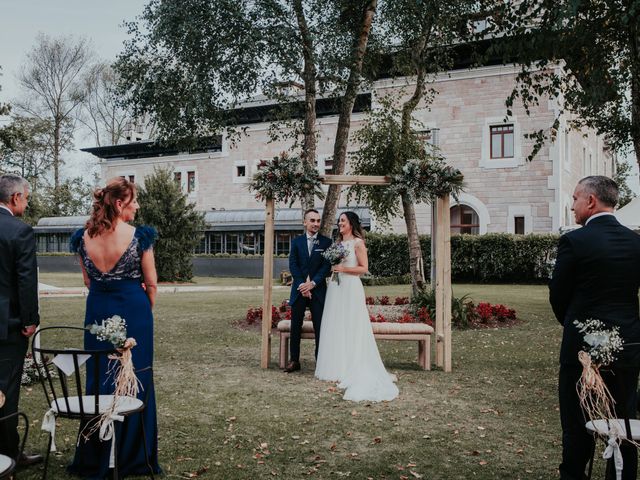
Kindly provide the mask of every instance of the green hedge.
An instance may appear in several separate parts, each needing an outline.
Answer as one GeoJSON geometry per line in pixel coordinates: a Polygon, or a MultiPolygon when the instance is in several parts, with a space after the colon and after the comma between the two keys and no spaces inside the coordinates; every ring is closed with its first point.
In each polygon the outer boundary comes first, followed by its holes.
{"type": "MultiPolygon", "coordinates": [[[[511,234],[487,234],[485,235],[453,235],[451,239],[452,277],[453,281],[468,282],[527,283],[546,282],[551,273],[559,236],[548,234],[515,235],[511,234]]],[[[406,235],[395,235],[367,234],[367,246],[369,254],[369,270],[373,277],[395,277],[409,274],[408,244],[406,235]]],[[[420,236],[426,275],[430,270],[430,235],[420,236]]]]}

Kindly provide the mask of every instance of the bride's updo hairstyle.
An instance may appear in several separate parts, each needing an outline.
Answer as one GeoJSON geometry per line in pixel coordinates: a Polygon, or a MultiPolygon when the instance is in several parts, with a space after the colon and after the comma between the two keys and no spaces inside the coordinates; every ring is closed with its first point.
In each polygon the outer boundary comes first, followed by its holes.
{"type": "Polygon", "coordinates": [[[91,215],[85,226],[89,237],[94,237],[112,229],[116,220],[120,215],[116,206],[118,200],[122,201],[125,206],[132,202],[135,198],[136,190],[135,184],[124,178],[118,177],[109,181],[105,187],[96,189],[93,194],[94,198],[91,215]]]}
{"type": "MultiPolygon", "coordinates": [[[[359,217],[357,214],[351,211],[345,211],[339,216],[345,215],[352,229],[352,233],[354,237],[362,239],[364,242],[365,234],[364,229],[362,228],[359,217]]],[[[338,231],[338,241],[342,241],[342,235],[338,231]]]]}

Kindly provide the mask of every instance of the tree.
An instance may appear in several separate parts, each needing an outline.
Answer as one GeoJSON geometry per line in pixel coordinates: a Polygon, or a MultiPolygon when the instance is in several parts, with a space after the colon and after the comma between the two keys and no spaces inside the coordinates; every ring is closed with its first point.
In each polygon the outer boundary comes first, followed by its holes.
{"type": "Polygon", "coordinates": [[[617,159],[616,162],[616,172],[612,179],[618,184],[620,196],[618,204],[618,208],[621,208],[633,200],[636,196],[635,194],[628,185],[628,180],[631,170],[631,165],[625,161],[621,161],[617,159]]]}
{"type": "Polygon", "coordinates": [[[0,170],[17,174],[29,181],[32,190],[37,192],[39,188],[47,185],[46,174],[52,164],[52,153],[50,141],[51,122],[47,120],[41,120],[36,118],[21,116],[13,116],[10,124],[4,128],[4,132],[1,136],[0,141],[3,145],[3,153],[0,157],[0,170]]]}
{"type": "MultiPolygon", "coordinates": [[[[381,110],[371,114],[366,124],[355,136],[362,148],[354,155],[353,169],[355,174],[384,175],[396,173],[410,160],[427,160],[438,157],[433,147],[426,144],[419,131],[423,127],[413,118],[417,107],[428,108],[437,93],[429,86],[436,73],[450,69],[453,63],[456,44],[468,39],[463,36],[464,27],[475,10],[476,2],[469,0],[446,1],[440,0],[395,0],[381,3],[379,23],[380,33],[386,47],[382,52],[392,60],[390,74],[411,78],[415,83],[407,82],[413,88],[397,98],[380,98],[381,110]]],[[[356,187],[353,192],[360,198],[366,198],[379,219],[387,222],[390,217],[402,214],[405,220],[408,238],[412,284],[414,294],[424,287],[425,281],[422,252],[418,234],[414,202],[407,192],[403,192],[399,199],[372,187],[356,187]]]]}
{"type": "Polygon", "coordinates": [[[57,189],[61,184],[60,167],[65,163],[61,153],[70,145],[75,128],[74,115],[86,96],[81,79],[93,58],[87,41],[83,39],[76,40],[72,37],[52,38],[40,33],[36,40],[36,44],[27,56],[27,61],[17,78],[25,94],[24,98],[16,102],[16,106],[22,111],[40,120],[51,122],[51,144],[53,175],[53,187],[57,189]]]}
{"type": "Polygon", "coordinates": [[[91,66],[83,77],[84,99],[82,103],[79,118],[80,122],[89,130],[97,146],[106,145],[116,145],[125,139],[127,128],[133,119],[131,113],[124,109],[120,104],[116,89],[117,81],[117,74],[109,64],[102,62],[91,66]]]}
{"type": "Polygon", "coordinates": [[[156,228],[158,232],[158,240],[154,249],[159,281],[189,281],[192,277],[192,257],[194,249],[198,244],[205,226],[203,214],[195,212],[195,204],[188,203],[187,196],[173,180],[173,173],[171,169],[156,169],[152,175],[145,177],[143,188],[138,189],[138,200],[140,207],[136,220],[137,224],[147,224],[156,228]]]}
{"type": "Polygon", "coordinates": [[[507,100],[507,107],[511,108],[515,100],[520,99],[527,110],[547,98],[558,100],[558,115],[549,130],[541,130],[533,134],[536,140],[533,156],[547,139],[553,139],[561,124],[559,118],[569,112],[569,127],[579,129],[583,127],[594,128],[614,150],[623,151],[634,147],[636,160],[640,164],[640,2],[636,0],[622,2],[611,0],[524,0],[517,2],[503,2],[499,0],[487,0],[483,3],[490,16],[490,28],[480,34],[497,37],[490,52],[502,54],[506,62],[516,62],[523,66],[518,78],[518,84],[507,100]]]}

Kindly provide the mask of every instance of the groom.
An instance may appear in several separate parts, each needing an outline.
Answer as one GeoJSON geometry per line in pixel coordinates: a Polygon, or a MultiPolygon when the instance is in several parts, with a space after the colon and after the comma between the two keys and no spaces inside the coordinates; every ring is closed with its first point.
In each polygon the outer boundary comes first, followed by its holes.
{"type": "Polygon", "coordinates": [[[304,316],[306,308],[310,308],[315,336],[315,354],[317,358],[321,324],[327,286],[325,279],[330,271],[330,263],[322,256],[322,252],[332,244],[331,240],[319,234],[321,220],[318,210],[310,209],[304,212],[303,222],[305,233],[292,241],[289,259],[289,267],[293,280],[289,303],[291,307],[291,327],[290,350],[291,360],[284,370],[289,373],[300,370],[300,343],[304,316]]]}

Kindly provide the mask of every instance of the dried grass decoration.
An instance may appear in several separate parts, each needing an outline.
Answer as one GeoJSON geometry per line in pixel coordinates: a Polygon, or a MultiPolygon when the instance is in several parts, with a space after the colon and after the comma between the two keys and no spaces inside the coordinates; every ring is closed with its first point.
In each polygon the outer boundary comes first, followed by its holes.
{"type": "MultiPolygon", "coordinates": [[[[577,384],[577,391],[581,407],[587,418],[592,421],[594,427],[599,434],[609,437],[603,459],[614,457],[617,479],[620,480],[622,469],[622,458],[619,447],[621,440],[628,440],[619,422],[611,421],[616,418],[614,411],[615,402],[600,373],[600,369],[613,363],[616,359],[616,354],[624,349],[618,326],[608,327],[601,321],[596,319],[588,319],[583,322],[575,320],[574,324],[580,333],[584,334],[583,341],[588,347],[587,351],[581,350],[578,354],[578,358],[583,368],[582,374],[577,384]],[[596,420],[604,420],[607,430],[599,431],[596,424],[596,420]]],[[[636,446],[640,446],[637,442],[630,441],[636,446]]]]}
{"type": "Polygon", "coordinates": [[[137,345],[135,338],[127,338],[125,320],[118,315],[114,315],[98,324],[94,324],[86,327],[90,333],[96,335],[98,340],[111,342],[119,354],[109,355],[110,365],[106,376],[113,375],[115,388],[111,405],[100,417],[97,423],[92,426],[88,433],[84,434],[85,440],[98,430],[100,431],[100,439],[106,441],[111,439],[114,433],[113,420],[122,421],[123,417],[117,413],[118,400],[122,397],[131,397],[136,398],[142,387],[141,383],[136,375],[132,359],[131,349],[137,345]]]}

